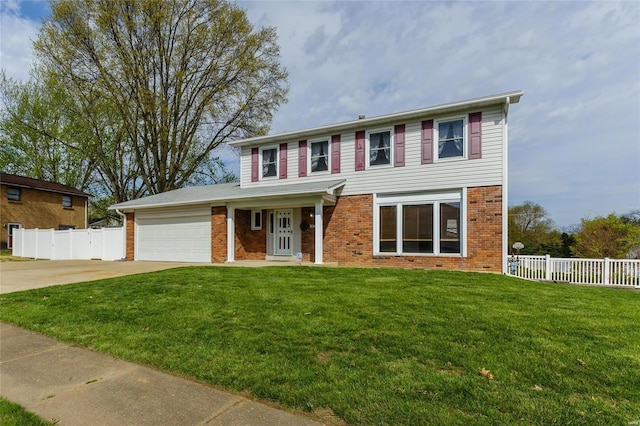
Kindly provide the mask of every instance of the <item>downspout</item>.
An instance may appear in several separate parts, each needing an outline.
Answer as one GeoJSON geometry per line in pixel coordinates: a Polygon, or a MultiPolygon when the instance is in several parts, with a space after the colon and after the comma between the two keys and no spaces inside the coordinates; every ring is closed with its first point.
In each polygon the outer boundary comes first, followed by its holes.
{"type": "Polygon", "coordinates": [[[508,225],[508,173],[508,111],[510,103],[510,98],[506,97],[503,109],[504,118],[503,123],[503,141],[504,146],[503,153],[503,169],[502,200],[502,274],[508,274],[508,251],[509,253],[508,225]]]}
{"type": "Polygon", "coordinates": [[[116,208],[115,211],[121,218],[122,219],[124,236],[123,241],[123,252],[124,256],[123,256],[122,260],[126,260],[126,252],[127,246],[126,248],[127,240],[127,224],[126,215],[116,208]]]}

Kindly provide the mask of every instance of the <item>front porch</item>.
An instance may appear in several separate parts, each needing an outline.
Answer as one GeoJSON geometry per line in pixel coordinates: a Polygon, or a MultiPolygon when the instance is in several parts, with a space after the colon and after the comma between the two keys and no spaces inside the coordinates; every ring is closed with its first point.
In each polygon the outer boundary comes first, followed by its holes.
{"type": "Polygon", "coordinates": [[[212,216],[212,263],[234,263],[240,261],[261,261],[279,264],[291,263],[295,265],[310,263],[319,265],[324,263],[324,249],[323,244],[325,225],[324,207],[336,205],[337,196],[334,191],[344,185],[344,180],[328,184],[318,183],[302,193],[290,194],[265,194],[229,201],[223,206],[213,208],[212,216]],[[224,225],[221,221],[224,213],[224,225]]]}

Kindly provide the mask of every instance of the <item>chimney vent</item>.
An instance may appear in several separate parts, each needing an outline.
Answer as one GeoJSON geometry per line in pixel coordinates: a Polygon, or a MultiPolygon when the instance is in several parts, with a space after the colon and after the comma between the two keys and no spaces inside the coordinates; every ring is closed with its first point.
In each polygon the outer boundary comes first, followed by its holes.
{"type": "Polygon", "coordinates": [[[358,117],[359,120],[365,119],[366,116],[364,114],[360,114],[358,117]]]}

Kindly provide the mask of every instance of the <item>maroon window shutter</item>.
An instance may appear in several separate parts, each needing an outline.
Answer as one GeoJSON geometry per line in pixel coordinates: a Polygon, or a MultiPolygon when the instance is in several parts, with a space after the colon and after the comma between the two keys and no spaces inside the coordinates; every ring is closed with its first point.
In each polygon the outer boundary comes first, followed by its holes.
{"type": "Polygon", "coordinates": [[[280,161],[279,170],[279,178],[282,179],[286,179],[287,177],[287,143],[282,143],[279,147],[279,157],[280,161]]]}
{"type": "Polygon", "coordinates": [[[429,164],[433,163],[433,120],[422,121],[421,148],[421,164],[429,164]]]}
{"type": "Polygon", "coordinates": [[[355,149],[355,170],[360,171],[365,169],[365,162],[366,156],[365,149],[365,131],[357,131],[355,137],[356,146],[355,149]]]}
{"type": "Polygon", "coordinates": [[[340,135],[333,135],[331,138],[331,173],[333,174],[340,173],[340,135]]]}
{"type": "Polygon", "coordinates": [[[396,125],[394,128],[394,167],[405,166],[405,125],[403,124],[401,125],[396,125]]]}
{"type": "Polygon", "coordinates": [[[299,177],[303,177],[307,176],[307,140],[300,140],[298,150],[298,163],[299,177]]]}
{"type": "Polygon", "coordinates": [[[482,115],[481,111],[476,113],[470,113],[469,116],[469,159],[477,159],[481,158],[481,147],[482,141],[481,135],[482,115]]]}
{"type": "Polygon", "coordinates": [[[251,153],[251,182],[255,182],[259,180],[259,149],[257,148],[252,148],[251,153]]]}

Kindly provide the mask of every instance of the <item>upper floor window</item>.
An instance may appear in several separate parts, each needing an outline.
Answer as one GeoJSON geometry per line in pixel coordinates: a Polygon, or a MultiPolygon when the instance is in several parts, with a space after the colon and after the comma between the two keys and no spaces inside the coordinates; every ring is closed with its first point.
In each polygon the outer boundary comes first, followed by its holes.
{"type": "Polygon", "coordinates": [[[464,157],[464,133],[465,123],[463,118],[437,122],[437,145],[438,153],[437,158],[441,158],[464,157]]]}
{"type": "Polygon", "coordinates": [[[62,206],[65,207],[72,207],[72,197],[68,195],[62,195],[62,206]]]}
{"type": "Polygon", "coordinates": [[[12,187],[8,187],[7,190],[7,199],[10,201],[20,201],[21,199],[21,190],[20,188],[12,187]]]}
{"type": "Polygon", "coordinates": [[[378,131],[372,131],[368,132],[369,166],[386,165],[392,164],[392,133],[390,129],[386,130],[378,131]]]}
{"type": "Polygon", "coordinates": [[[261,151],[262,177],[265,178],[278,177],[278,147],[268,147],[266,148],[262,148],[261,151]]]}
{"type": "Polygon", "coordinates": [[[329,140],[320,140],[318,141],[310,141],[310,169],[312,173],[317,172],[329,171],[329,163],[330,159],[329,152],[329,140]]]}

